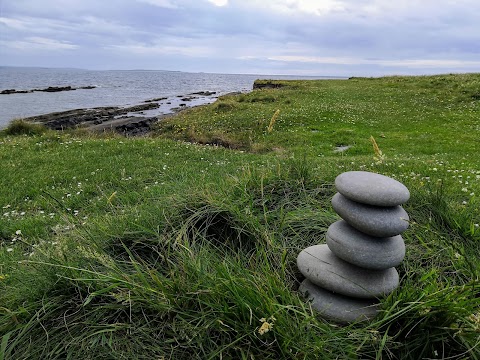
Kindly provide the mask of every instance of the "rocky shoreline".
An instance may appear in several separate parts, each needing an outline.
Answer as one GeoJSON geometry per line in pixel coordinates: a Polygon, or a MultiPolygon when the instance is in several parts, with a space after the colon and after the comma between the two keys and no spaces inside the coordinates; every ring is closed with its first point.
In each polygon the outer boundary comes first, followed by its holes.
{"type": "Polygon", "coordinates": [[[42,89],[21,90],[11,89],[7,89],[0,91],[0,95],[21,94],[37,92],[55,92],[68,91],[72,91],[82,89],[94,89],[97,87],[95,86],[88,86],[78,87],[76,88],[71,86],[59,87],[55,87],[57,86],[53,87],[50,87],[42,89]]]}
{"type": "Polygon", "coordinates": [[[61,130],[77,128],[84,128],[96,132],[113,131],[126,136],[139,136],[148,134],[152,130],[152,126],[161,119],[185,109],[214,102],[218,97],[216,92],[210,91],[201,91],[184,95],[179,95],[172,97],[162,97],[146,100],[141,104],[127,107],[113,106],[89,108],[85,108],[56,112],[24,118],[23,120],[27,122],[44,124],[47,128],[54,130],[61,130]]]}

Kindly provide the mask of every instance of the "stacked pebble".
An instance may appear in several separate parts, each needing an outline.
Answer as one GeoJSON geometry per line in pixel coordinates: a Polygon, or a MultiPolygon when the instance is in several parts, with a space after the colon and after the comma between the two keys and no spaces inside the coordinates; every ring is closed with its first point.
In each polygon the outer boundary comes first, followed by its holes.
{"type": "Polygon", "coordinates": [[[406,202],[410,195],[408,189],[398,181],[382,175],[363,171],[354,171],[341,174],[334,181],[338,192],[332,199],[333,209],[344,219],[331,224],[326,235],[327,244],[315,245],[302,250],[297,259],[297,266],[306,279],[302,282],[299,291],[312,301],[312,306],[321,312],[323,316],[341,323],[370,319],[376,315],[379,309],[378,299],[391,293],[399,285],[399,276],[395,268],[403,260],[405,253],[405,244],[400,234],[408,228],[408,215],[400,205],[406,202]]]}

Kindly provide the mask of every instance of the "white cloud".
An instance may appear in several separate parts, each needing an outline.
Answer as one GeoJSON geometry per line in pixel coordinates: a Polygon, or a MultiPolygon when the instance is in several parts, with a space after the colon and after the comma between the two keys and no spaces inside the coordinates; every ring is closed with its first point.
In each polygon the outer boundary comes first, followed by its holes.
{"type": "MultiPolygon", "coordinates": [[[[87,37],[92,37],[101,38],[105,41],[106,37],[116,38],[121,34],[124,38],[131,35],[148,36],[148,32],[126,25],[95,16],[86,16],[84,17],[79,17],[73,21],[67,21],[38,17],[26,17],[8,18],[6,17],[0,18],[0,27],[2,24],[8,27],[4,34],[11,33],[10,39],[13,38],[19,39],[26,36],[36,36],[42,38],[51,38],[78,39],[78,41],[85,41],[87,37]]],[[[63,43],[69,43],[63,40],[63,43]]]]}
{"type": "Polygon", "coordinates": [[[226,6],[228,4],[228,0],[206,0],[209,2],[215,5],[220,7],[222,6],[226,6]]]}
{"type": "Polygon", "coordinates": [[[22,40],[14,41],[1,41],[0,43],[5,46],[11,48],[18,50],[27,51],[33,51],[46,50],[50,51],[63,50],[73,50],[79,48],[79,46],[68,42],[52,39],[41,37],[29,37],[22,40]]]}
{"type": "Polygon", "coordinates": [[[284,0],[279,3],[289,10],[298,11],[309,13],[317,15],[324,15],[330,13],[330,12],[343,11],[345,10],[345,6],[344,2],[335,0],[284,0]]]}
{"type": "Polygon", "coordinates": [[[1,1],[2,7],[0,19],[1,63],[35,63],[38,58],[26,51],[57,50],[59,62],[66,60],[68,50],[76,50],[74,56],[81,65],[87,59],[90,64],[98,63],[98,67],[112,66],[110,59],[121,59],[126,69],[130,60],[135,68],[145,59],[150,65],[161,69],[166,62],[162,55],[171,60],[170,70],[178,65],[178,70],[199,66],[226,68],[218,71],[236,71],[233,66],[246,64],[273,71],[329,71],[335,72],[339,69],[364,71],[396,72],[400,69],[417,73],[438,71],[435,69],[474,71],[479,68],[480,51],[477,45],[480,41],[480,3],[476,0],[404,0],[400,1],[382,0],[113,0],[109,1],[87,0],[23,0],[1,1]]]}
{"type": "Polygon", "coordinates": [[[229,0],[206,0],[202,1],[194,0],[135,0],[142,3],[146,3],[152,5],[162,8],[177,9],[201,8],[204,3],[210,3],[216,6],[221,7],[228,5],[229,0]]]}
{"type": "Polygon", "coordinates": [[[23,30],[27,29],[25,22],[18,19],[7,18],[5,17],[0,17],[0,24],[2,24],[12,29],[19,30],[23,30]]]}
{"type": "Polygon", "coordinates": [[[71,23],[56,19],[52,19],[39,17],[6,17],[0,18],[0,23],[6,25],[13,34],[36,34],[40,34],[44,35],[53,34],[57,36],[64,33],[73,27],[71,23]]]}
{"type": "Polygon", "coordinates": [[[185,35],[163,34],[154,37],[150,42],[143,42],[123,41],[106,47],[107,49],[119,51],[126,54],[151,55],[178,55],[195,58],[210,58],[217,60],[228,61],[230,59],[237,59],[246,54],[253,54],[263,57],[270,55],[275,48],[274,43],[244,34],[238,35],[212,34],[192,34],[190,29],[186,28],[176,33],[185,35]]]}
{"type": "Polygon", "coordinates": [[[380,62],[380,65],[395,66],[409,67],[416,68],[467,68],[480,67],[480,61],[461,60],[451,59],[408,59],[404,60],[391,60],[380,62]]]}
{"type": "Polygon", "coordinates": [[[178,6],[175,1],[169,0],[136,0],[139,2],[145,3],[156,6],[166,8],[174,9],[178,8],[178,6]]]}
{"type": "Polygon", "coordinates": [[[255,8],[260,9],[266,9],[272,12],[275,12],[291,14],[301,14],[301,13],[321,16],[333,12],[338,12],[345,11],[346,5],[344,1],[338,0],[265,0],[261,1],[257,0],[243,0],[242,3],[255,12],[255,8]]]}
{"type": "Polygon", "coordinates": [[[94,33],[99,33],[115,35],[116,38],[120,33],[124,36],[136,33],[141,34],[145,34],[145,32],[138,29],[138,30],[130,26],[124,25],[111,21],[102,18],[91,16],[86,16],[88,17],[81,18],[78,23],[72,25],[72,31],[79,33],[83,33],[87,32],[94,33]]]}
{"type": "Polygon", "coordinates": [[[107,49],[119,51],[123,53],[131,55],[132,54],[149,56],[156,55],[154,56],[169,55],[178,55],[190,57],[206,57],[212,54],[212,50],[207,47],[194,45],[186,46],[164,45],[155,44],[151,45],[145,44],[128,44],[124,45],[112,45],[107,47],[107,49]]]}
{"type": "Polygon", "coordinates": [[[284,62],[296,62],[305,63],[324,64],[347,65],[367,65],[390,66],[395,66],[413,68],[455,68],[476,67],[480,67],[480,61],[461,60],[451,59],[395,59],[391,60],[381,59],[370,59],[350,57],[326,57],[304,56],[273,56],[267,58],[270,60],[284,62]]]}

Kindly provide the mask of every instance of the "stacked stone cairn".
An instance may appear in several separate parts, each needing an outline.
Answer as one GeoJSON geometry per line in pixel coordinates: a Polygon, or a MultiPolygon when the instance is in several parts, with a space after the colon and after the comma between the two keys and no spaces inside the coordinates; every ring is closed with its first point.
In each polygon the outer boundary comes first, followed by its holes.
{"type": "Polygon", "coordinates": [[[400,234],[408,228],[409,218],[406,212],[400,205],[406,202],[410,196],[408,189],[398,181],[383,175],[362,171],[353,171],[340,174],[334,182],[338,192],[332,199],[333,208],[342,219],[332,224],[328,229],[326,236],[326,244],[316,245],[306,248],[298,255],[297,266],[306,279],[301,283],[299,291],[311,301],[311,306],[320,312],[324,318],[341,323],[347,323],[375,318],[379,310],[379,300],[394,291],[399,284],[399,276],[395,267],[401,263],[405,255],[405,244],[400,234]]]}

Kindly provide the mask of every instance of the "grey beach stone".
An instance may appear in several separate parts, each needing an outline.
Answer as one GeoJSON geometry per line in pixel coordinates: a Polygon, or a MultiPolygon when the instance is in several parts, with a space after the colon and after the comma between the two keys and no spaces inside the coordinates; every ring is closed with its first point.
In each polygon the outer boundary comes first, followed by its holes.
{"type": "Polygon", "coordinates": [[[408,201],[410,195],[409,191],[403,184],[392,178],[379,174],[363,171],[351,171],[340,174],[335,180],[335,185],[338,192],[349,199],[360,203],[378,206],[393,206],[400,205],[408,201]]]}
{"type": "Polygon", "coordinates": [[[351,226],[344,220],[340,220],[331,225],[328,229],[326,236],[327,244],[330,250],[338,257],[352,264],[368,269],[387,269],[399,265],[405,256],[405,243],[400,235],[382,238],[370,236],[359,231],[351,226]]]}
{"type": "Polygon", "coordinates": [[[310,246],[299,253],[297,260],[297,265],[301,273],[309,280],[313,283],[327,290],[337,293],[358,298],[377,298],[385,296],[392,292],[398,285],[399,281],[399,277],[395,268],[391,268],[383,270],[376,270],[364,269],[340,259],[331,252],[326,244],[310,246]]]}
{"type": "Polygon", "coordinates": [[[409,217],[405,210],[400,206],[382,207],[358,203],[347,198],[339,193],[336,193],[332,199],[332,205],[335,211],[350,225],[360,231],[372,236],[381,237],[389,237],[397,235],[405,231],[409,225],[408,221],[409,217]]]}
{"type": "Polygon", "coordinates": [[[344,324],[356,321],[363,321],[373,319],[377,314],[379,310],[379,304],[376,300],[368,299],[358,299],[345,296],[331,292],[315,285],[306,278],[301,284],[298,291],[311,302],[311,306],[320,312],[322,316],[328,319],[344,324]]]}

